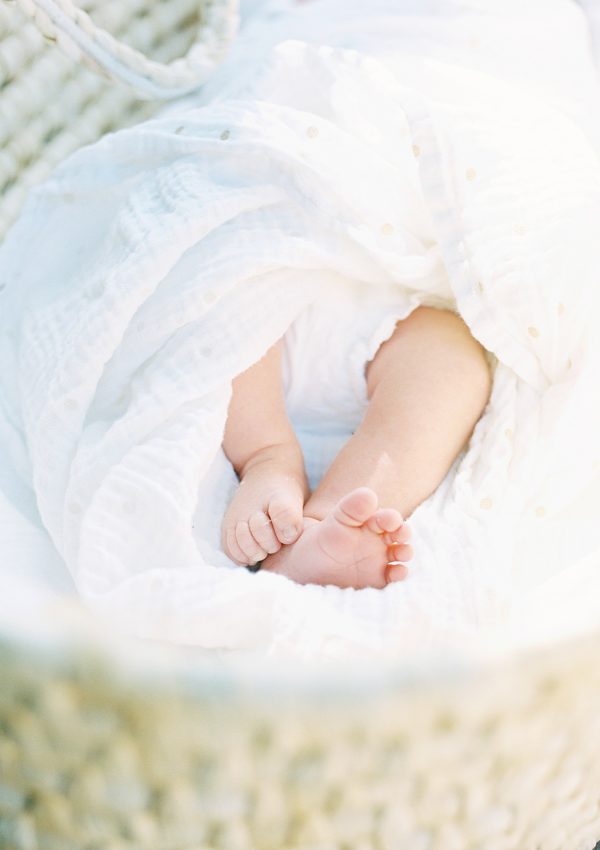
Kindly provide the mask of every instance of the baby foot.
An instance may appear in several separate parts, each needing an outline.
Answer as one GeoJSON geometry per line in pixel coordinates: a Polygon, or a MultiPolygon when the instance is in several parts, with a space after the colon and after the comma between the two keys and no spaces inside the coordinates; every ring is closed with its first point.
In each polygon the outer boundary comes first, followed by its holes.
{"type": "Polygon", "coordinates": [[[252,565],[266,558],[269,553],[276,553],[283,544],[290,544],[297,540],[303,529],[303,507],[308,494],[305,472],[296,468],[289,460],[289,452],[275,452],[271,446],[262,457],[258,453],[253,459],[252,464],[242,477],[240,484],[224,516],[221,533],[221,543],[224,551],[232,560],[241,565],[252,565]]]}
{"type": "Polygon", "coordinates": [[[304,517],[304,531],[294,545],[284,547],[264,560],[261,568],[278,572],[302,584],[331,584],[346,588],[385,587],[389,582],[401,580],[406,577],[407,571],[403,563],[412,558],[412,547],[406,544],[410,537],[410,530],[397,510],[390,508],[378,508],[377,494],[368,487],[359,487],[342,498],[331,512],[321,520],[304,517]]]}

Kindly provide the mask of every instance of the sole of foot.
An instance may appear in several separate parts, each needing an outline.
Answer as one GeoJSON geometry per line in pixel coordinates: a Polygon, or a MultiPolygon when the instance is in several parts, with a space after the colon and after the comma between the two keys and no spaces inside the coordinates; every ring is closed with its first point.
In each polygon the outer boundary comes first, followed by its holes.
{"type": "Polygon", "coordinates": [[[408,574],[405,564],[414,555],[409,544],[410,530],[397,510],[379,507],[377,494],[369,487],[359,487],[346,494],[323,519],[304,517],[304,529],[298,540],[291,546],[286,546],[263,561],[262,568],[280,573],[299,583],[330,584],[343,588],[383,588],[389,583],[404,580],[408,574]]]}

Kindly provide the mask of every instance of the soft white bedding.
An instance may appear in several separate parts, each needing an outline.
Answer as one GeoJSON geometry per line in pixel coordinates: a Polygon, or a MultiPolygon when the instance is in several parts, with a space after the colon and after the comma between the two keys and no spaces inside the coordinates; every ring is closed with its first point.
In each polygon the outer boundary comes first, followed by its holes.
{"type": "Polygon", "coordinates": [[[2,280],[0,430],[6,455],[2,523],[9,531],[3,566],[10,575],[53,560],[46,583],[65,593],[69,583],[56,577],[64,562],[86,604],[130,633],[208,648],[253,649],[275,656],[317,657],[360,653],[399,658],[424,645],[474,653],[503,651],[593,628],[600,613],[600,484],[600,340],[596,331],[600,310],[600,99],[586,18],[569,0],[434,3],[382,0],[366,3],[317,0],[298,6],[280,0],[257,4],[227,62],[198,96],[168,107],[154,120],[107,137],[73,155],[35,192],[0,250],[2,280]],[[413,514],[416,554],[408,581],[379,591],[297,585],[281,576],[234,567],[218,548],[218,525],[236,479],[220,448],[232,377],[256,360],[282,333],[315,292],[330,280],[360,280],[372,288],[393,283],[423,298],[418,284],[443,263],[456,304],[475,336],[498,358],[492,399],[467,448],[436,493],[413,514]],[[416,173],[439,237],[433,245],[418,237],[402,198],[416,173]],[[15,503],[23,513],[13,530],[15,503]]]}

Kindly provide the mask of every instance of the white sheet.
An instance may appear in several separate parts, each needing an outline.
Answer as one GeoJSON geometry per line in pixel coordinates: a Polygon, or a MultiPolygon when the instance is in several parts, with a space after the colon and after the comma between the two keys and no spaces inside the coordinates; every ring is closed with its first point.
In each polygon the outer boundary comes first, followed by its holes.
{"type": "Polygon", "coordinates": [[[513,650],[540,640],[557,639],[598,623],[597,570],[600,561],[599,406],[596,394],[600,357],[595,329],[600,311],[600,178],[597,83],[584,16],[570,2],[446,3],[442,14],[435,4],[378,2],[365,4],[316,0],[293,10],[285,2],[267,2],[250,18],[232,55],[199,97],[169,106],[161,117],[76,152],[35,192],[0,250],[3,280],[1,401],[6,448],[21,487],[32,481],[39,521],[26,494],[17,497],[29,519],[6,558],[43,562],[45,545],[58,550],[90,608],[133,634],[206,647],[257,650],[273,656],[315,657],[360,654],[401,658],[413,648],[444,646],[465,653],[513,650]],[[417,552],[409,581],[378,591],[298,586],[280,576],[237,569],[218,550],[218,522],[236,481],[219,447],[232,377],[255,360],[285,329],[317,286],[345,277],[373,286],[393,282],[419,294],[418,275],[429,271],[441,252],[457,305],[475,335],[500,359],[492,399],[470,445],[436,493],[413,516],[417,552]],[[418,153],[418,175],[439,236],[438,245],[423,244],[411,229],[410,211],[402,208],[407,151],[418,153]],[[539,611],[569,591],[570,614],[548,621],[539,611]],[[380,226],[392,222],[396,233],[383,237],[380,226]]]}

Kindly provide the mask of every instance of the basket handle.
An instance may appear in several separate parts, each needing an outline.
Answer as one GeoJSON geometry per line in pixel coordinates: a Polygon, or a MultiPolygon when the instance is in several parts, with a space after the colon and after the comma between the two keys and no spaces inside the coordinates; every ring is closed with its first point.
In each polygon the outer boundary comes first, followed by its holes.
{"type": "Polygon", "coordinates": [[[142,53],[114,38],[110,33],[95,25],[87,13],[75,6],[72,0],[18,0],[19,6],[32,20],[47,40],[54,41],[72,58],[83,61],[96,71],[128,86],[142,99],[171,99],[195,90],[207,79],[223,57],[239,27],[239,0],[205,0],[202,4],[202,19],[195,41],[186,56],[165,64],[151,60],[142,53]]]}

